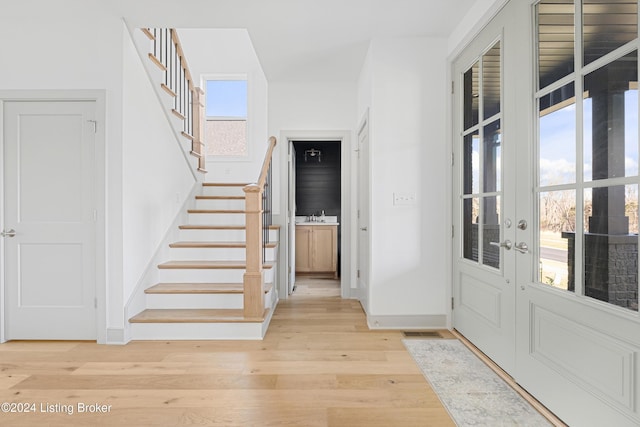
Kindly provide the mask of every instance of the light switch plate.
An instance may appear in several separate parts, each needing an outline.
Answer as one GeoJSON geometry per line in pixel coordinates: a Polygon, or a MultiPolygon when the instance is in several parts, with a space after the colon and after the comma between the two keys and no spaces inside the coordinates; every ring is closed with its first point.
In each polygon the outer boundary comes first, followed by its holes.
{"type": "Polygon", "coordinates": [[[398,192],[393,194],[393,205],[398,206],[404,205],[405,206],[412,205],[416,205],[417,201],[417,198],[415,193],[402,192],[398,192]]]}

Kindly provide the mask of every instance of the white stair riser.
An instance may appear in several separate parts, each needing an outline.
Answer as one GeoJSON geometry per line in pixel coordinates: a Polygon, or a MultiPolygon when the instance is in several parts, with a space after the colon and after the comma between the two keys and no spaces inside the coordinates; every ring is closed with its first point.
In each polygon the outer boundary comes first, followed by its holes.
{"type": "Polygon", "coordinates": [[[188,218],[188,223],[194,225],[244,225],[246,221],[246,216],[244,213],[238,214],[214,213],[189,213],[188,218]]]}
{"type": "MultiPolygon", "coordinates": [[[[246,237],[246,233],[244,229],[236,230],[221,230],[183,229],[179,231],[179,240],[184,241],[225,241],[236,242],[245,241],[246,237]]],[[[270,242],[276,242],[278,238],[278,230],[269,230],[270,242]]]]}
{"type": "Polygon", "coordinates": [[[221,241],[238,242],[245,241],[246,237],[245,229],[235,230],[225,230],[213,229],[215,230],[207,229],[204,230],[200,229],[181,229],[179,232],[179,239],[182,241],[221,241]]]}
{"type": "Polygon", "coordinates": [[[233,309],[243,307],[243,294],[146,294],[147,308],[152,309],[233,309]]]}
{"type": "MultiPolygon", "coordinates": [[[[246,248],[170,248],[169,258],[173,260],[208,260],[231,261],[241,261],[246,259],[246,248]]],[[[275,248],[267,248],[265,253],[266,257],[266,261],[275,261],[275,248]]]]}
{"type": "Polygon", "coordinates": [[[264,336],[268,322],[260,323],[131,323],[132,340],[261,340],[264,336]]]}
{"type": "MultiPolygon", "coordinates": [[[[243,283],[245,269],[160,269],[158,273],[159,281],[163,283],[243,283]]],[[[265,282],[272,282],[274,268],[264,270],[264,278],[265,282]]]]}
{"type": "Polygon", "coordinates": [[[211,187],[207,186],[203,186],[201,194],[207,196],[244,196],[245,194],[242,187],[231,187],[215,186],[211,187]]]}
{"type": "Polygon", "coordinates": [[[245,210],[245,200],[232,200],[224,199],[220,200],[212,199],[196,199],[195,209],[216,210],[226,210],[230,209],[235,210],[245,210]]]}
{"type": "MultiPolygon", "coordinates": [[[[147,308],[150,309],[238,309],[243,307],[243,294],[146,294],[147,308]]],[[[272,304],[272,289],[265,296],[265,308],[270,308],[272,304]]]]}

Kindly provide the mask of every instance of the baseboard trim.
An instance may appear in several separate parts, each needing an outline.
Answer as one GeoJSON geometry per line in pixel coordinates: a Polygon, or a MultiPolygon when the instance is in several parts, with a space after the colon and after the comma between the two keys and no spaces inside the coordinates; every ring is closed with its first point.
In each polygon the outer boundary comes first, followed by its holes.
{"type": "Polygon", "coordinates": [[[107,328],[106,338],[107,336],[106,344],[111,345],[126,345],[129,341],[126,336],[127,334],[124,328],[107,328]]]}
{"type": "Polygon", "coordinates": [[[367,315],[367,319],[368,327],[373,330],[384,329],[407,329],[411,330],[428,329],[446,329],[447,321],[447,316],[443,314],[441,315],[381,315],[377,316],[371,315],[367,315]]]}

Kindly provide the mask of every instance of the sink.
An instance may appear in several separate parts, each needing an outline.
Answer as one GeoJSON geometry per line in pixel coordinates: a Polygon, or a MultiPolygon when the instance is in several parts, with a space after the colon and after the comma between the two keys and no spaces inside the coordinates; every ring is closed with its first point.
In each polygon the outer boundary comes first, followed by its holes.
{"type": "Polygon", "coordinates": [[[337,222],[322,222],[318,221],[312,222],[308,222],[304,221],[306,222],[296,222],[296,225],[312,226],[329,225],[339,225],[339,223],[337,222]]]}
{"type": "Polygon", "coordinates": [[[306,216],[296,216],[295,221],[296,225],[339,225],[337,216],[325,216],[323,223],[318,216],[315,221],[308,221],[306,216]]]}

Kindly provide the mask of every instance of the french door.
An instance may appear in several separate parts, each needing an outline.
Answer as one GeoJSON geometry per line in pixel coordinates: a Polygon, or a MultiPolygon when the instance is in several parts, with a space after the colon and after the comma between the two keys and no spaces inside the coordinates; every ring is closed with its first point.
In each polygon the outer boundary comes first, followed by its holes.
{"type": "Polygon", "coordinates": [[[512,374],[515,366],[515,261],[518,251],[517,230],[518,218],[516,210],[516,173],[517,145],[523,137],[516,128],[516,119],[513,114],[517,98],[511,92],[509,65],[504,59],[517,54],[518,47],[510,32],[511,14],[516,5],[508,5],[463,52],[454,63],[454,166],[454,220],[454,326],[508,372],[512,374]]]}
{"type": "Polygon", "coordinates": [[[638,313],[638,210],[639,174],[638,3],[626,0],[542,0],[534,2],[511,0],[457,58],[452,67],[455,87],[453,132],[455,161],[454,188],[454,326],[510,374],[516,381],[569,425],[592,426],[610,425],[621,426],[640,425],[640,353],[640,317],[638,313]]]}

